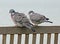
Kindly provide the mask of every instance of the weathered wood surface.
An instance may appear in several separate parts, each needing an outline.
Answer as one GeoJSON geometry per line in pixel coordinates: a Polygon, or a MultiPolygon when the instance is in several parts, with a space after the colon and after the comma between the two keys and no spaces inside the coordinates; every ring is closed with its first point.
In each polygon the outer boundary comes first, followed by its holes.
{"type": "MultiPolygon", "coordinates": [[[[54,44],[58,44],[58,33],[55,33],[54,42],[54,44]]],[[[59,42],[59,44],[60,44],[60,43],[59,42]]]]}
{"type": "Polygon", "coordinates": [[[14,44],[14,34],[11,34],[10,37],[10,44],[14,44]]]}
{"type": "Polygon", "coordinates": [[[47,37],[48,35],[47,40],[47,44],[51,44],[51,33],[48,33],[47,37]]]}
{"type": "Polygon", "coordinates": [[[43,44],[44,34],[45,33],[40,33],[40,44],[43,44]]]}
{"type": "Polygon", "coordinates": [[[36,44],[36,34],[34,32],[32,40],[32,44],[36,44]]]}
{"type": "MultiPolygon", "coordinates": [[[[30,30],[26,28],[14,27],[0,27],[0,34],[31,34],[34,33],[30,30]]],[[[60,26],[42,26],[38,27],[34,27],[36,28],[36,32],[37,34],[44,33],[60,33],[60,26]]]]}
{"type": "Polygon", "coordinates": [[[22,34],[18,34],[18,39],[16,40],[18,40],[17,44],[21,44],[21,38],[22,34]]]}
{"type": "Polygon", "coordinates": [[[2,44],[6,44],[6,34],[3,34],[2,44]]]}
{"type": "Polygon", "coordinates": [[[28,44],[29,40],[29,34],[25,34],[25,44],[28,44]]]}

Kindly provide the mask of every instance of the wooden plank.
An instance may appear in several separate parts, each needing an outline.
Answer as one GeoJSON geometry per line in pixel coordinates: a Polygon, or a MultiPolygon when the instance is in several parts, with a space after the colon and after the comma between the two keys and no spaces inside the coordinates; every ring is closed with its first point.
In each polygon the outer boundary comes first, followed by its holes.
{"type": "Polygon", "coordinates": [[[32,44],[36,44],[36,33],[33,33],[32,44]]]}
{"type": "Polygon", "coordinates": [[[2,44],[6,44],[6,34],[3,34],[3,39],[2,37],[3,41],[2,39],[2,44]]]}
{"type": "Polygon", "coordinates": [[[54,44],[58,44],[58,33],[55,33],[54,40],[54,44]]]}
{"type": "Polygon", "coordinates": [[[10,37],[10,44],[14,44],[14,34],[11,34],[10,37]]]}
{"type": "Polygon", "coordinates": [[[51,40],[51,33],[48,33],[47,38],[47,44],[50,44],[51,40]]]}
{"type": "MultiPolygon", "coordinates": [[[[23,27],[24,28],[16,27],[0,27],[0,34],[32,34],[33,32],[32,31],[28,29],[23,27]]],[[[34,27],[36,28],[36,32],[37,34],[44,33],[60,33],[60,26],[42,26],[38,27],[34,27]],[[52,30],[52,31],[51,32],[51,30],[52,30]]]]}
{"type": "Polygon", "coordinates": [[[18,34],[18,43],[16,44],[21,44],[21,38],[22,34],[18,34]]]}
{"type": "Polygon", "coordinates": [[[25,34],[25,44],[28,44],[29,40],[29,34],[25,34]]]}
{"type": "Polygon", "coordinates": [[[40,44],[43,44],[44,33],[40,33],[40,44]]]}

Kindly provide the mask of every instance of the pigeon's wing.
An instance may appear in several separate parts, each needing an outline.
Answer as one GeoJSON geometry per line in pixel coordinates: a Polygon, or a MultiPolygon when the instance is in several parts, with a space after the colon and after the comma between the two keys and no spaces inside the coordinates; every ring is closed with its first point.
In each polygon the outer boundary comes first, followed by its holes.
{"type": "Polygon", "coordinates": [[[35,14],[30,17],[32,17],[32,19],[35,19],[31,21],[33,21],[38,24],[45,22],[53,23],[51,21],[47,21],[50,19],[45,17],[45,16],[38,13],[33,13],[35,14]],[[33,18],[32,16],[33,16],[35,17],[33,18]]]}
{"type": "Polygon", "coordinates": [[[24,15],[25,14],[21,13],[16,12],[14,17],[15,21],[21,21],[24,15]]]}
{"type": "Polygon", "coordinates": [[[32,20],[36,20],[34,21],[39,20],[39,15],[35,14],[31,14],[33,15],[30,15],[30,19],[32,20]]]}
{"type": "Polygon", "coordinates": [[[30,18],[33,23],[38,24],[39,24],[41,19],[42,15],[35,13],[31,15],[30,14],[30,18]]]}

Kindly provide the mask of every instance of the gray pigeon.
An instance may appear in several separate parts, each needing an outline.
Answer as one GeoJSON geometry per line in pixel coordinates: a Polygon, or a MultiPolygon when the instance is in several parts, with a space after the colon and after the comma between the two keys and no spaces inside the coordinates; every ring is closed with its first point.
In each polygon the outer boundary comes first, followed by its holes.
{"type": "Polygon", "coordinates": [[[16,25],[17,26],[21,27],[25,27],[32,30],[34,33],[35,31],[32,24],[30,23],[28,19],[25,15],[24,13],[15,12],[15,10],[14,9],[10,9],[9,13],[11,14],[11,17],[13,21],[16,25]]]}
{"type": "Polygon", "coordinates": [[[54,23],[48,20],[50,19],[45,17],[45,16],[38,13],[36,13],[33,11],[29,11],[28,14],[30,18],[30,19],[32,22],[33,24],[34,22],[34,25],[38,26],[38,24],[45,22],[54,23]]]}

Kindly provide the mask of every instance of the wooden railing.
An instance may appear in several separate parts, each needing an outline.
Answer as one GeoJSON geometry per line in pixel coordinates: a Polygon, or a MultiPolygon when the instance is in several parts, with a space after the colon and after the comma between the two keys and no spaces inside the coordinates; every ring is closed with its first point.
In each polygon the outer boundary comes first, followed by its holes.
{"type": "Polygon", "coordinates": [[[51,41],[51,34],[54,33],[55,34],[54,39],[54,44],[58,44],[58,35],[60,32],[60,26],[42,26],[38,27],[34,27],[36,28],[36,32],[34,33],[30,30],[26,28],[14,27],[0,27],[0,34],[4,35],[3,36],[2,40],[2,44],[6,44],[6,35],[9,34],[10,34],[10,44],[14,44],[14,34],[18,34],[18,37],[17,44],[21,44],[21,38],[22,34],[25,34],[25,44],[29,44],[29,34],[32,34],[33,35],[32,40],[32,44],[36,44],[36,34],[40,34],[40,38],[38,39],[40,39],[40,43],[38,44],[43,44],[44,33],[45,34],[47,34],[47,44],[52,44],[50,43],[51,41]]]}

